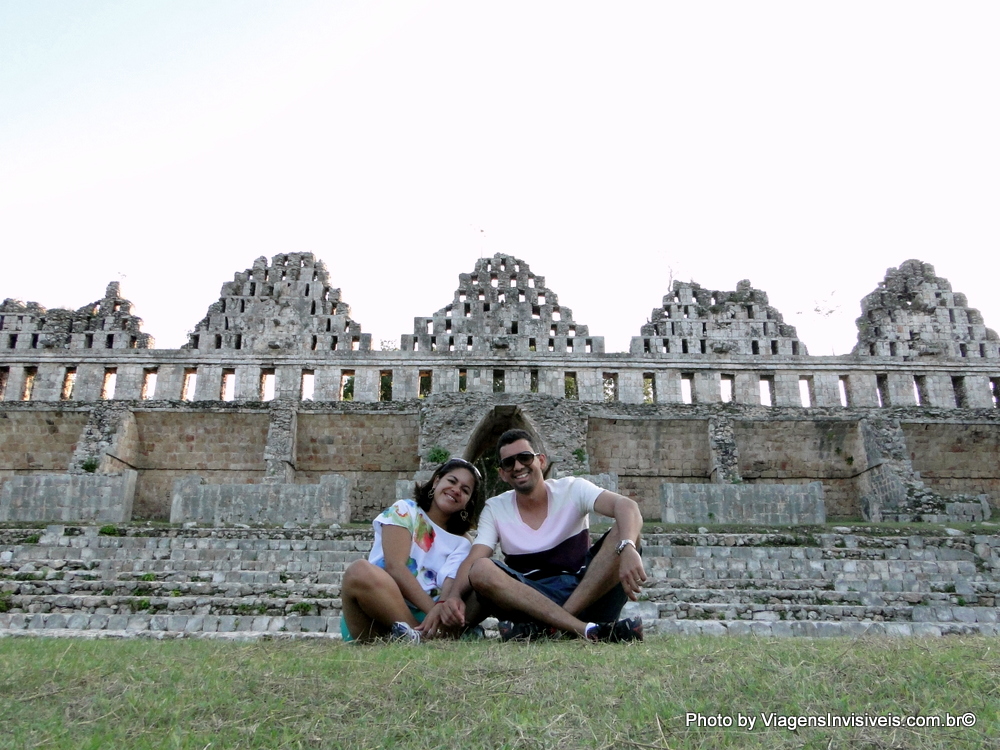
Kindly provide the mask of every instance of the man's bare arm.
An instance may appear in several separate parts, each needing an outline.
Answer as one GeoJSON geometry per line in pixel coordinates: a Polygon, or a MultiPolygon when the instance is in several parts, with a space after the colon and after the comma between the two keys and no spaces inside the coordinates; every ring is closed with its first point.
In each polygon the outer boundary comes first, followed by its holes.
{"type": "MultiPolygon", "coordinates": [[[[597,512],[615,519],[620,540],[632,540],[635,544],[639,543],[642,527],[642,517],[638,505],[634,500],[609,491],[603,491],[595,501],[594,508],[597,512]]],[[[625,546],[619,556],[619,577],[626,593],[631,600],[636,600],[643,584],[647,578],[641,558],[635,546],[625,546]]]]}

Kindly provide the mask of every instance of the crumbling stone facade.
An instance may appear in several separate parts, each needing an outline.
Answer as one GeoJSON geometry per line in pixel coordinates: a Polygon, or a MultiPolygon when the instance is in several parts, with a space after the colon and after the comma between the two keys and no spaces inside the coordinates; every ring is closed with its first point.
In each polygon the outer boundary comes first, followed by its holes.
{"type": "Polygon", "coordinates": [[[795,503],[795,517],[808,517],[806,484],[820,482],[825,512],[831,518],[931,519],[984,517],[1000,500],[1000,354],[996,336],[961,296],[921,261],[906,261],[862,302],[858,348],[846,357],[813,357],[761,290],[743,280],[734,291],[710,291],[694,283],[675,283],[624,353],[611,353],[522,259],[500,254],[478,260],[472,272],[461,274],[452,301],[428,317],[418,317],[397,351],[374,351],[321,262],[306,252],[259,259],[234,277],[180,350],[156,350],[115,283],[102,300],[72,313],[6,300],[0,316],[0,485],[17,476],[17,514],[57,507],[64,521],[76,502],[82,518],[105,514],[106,481],[68,483],[52,477],[115,477],[134,518],[168,519],[173,499],[207,517],[275,518],[276,503],[344,519],[337,503],[345,496],[354,518],[367,518],[394,499],[397,484],[429,471],[442,451],[489,463],[497,435],[509,427],[523,427],[540,435],[557,474],[606,475],[624,493],[638,500],[647,518],[660,518],[662,485],[712,485],[687,492],[708,508],[730,495],[751,499],[742,513],[770,519],[768,503],[795,503]],[[239,513],[218,506],[221,497],[242,503],[239,513]],[[734,495],[727,486],[756,487],[734,495]]]}
{"type": "Polygon", "coordinates": [[[340,289],[331,288],[326,267],[309,252],[274,255],[269,265],[265,257],[258,258],[250,269],[234,274],[234,281],[223,284],[219,301],[210,306],[207,314],[195,327],[185,348],[208,352],[219,350],[267,352],[366,351],[371,350],[371,335],[362,333],[359,325],[350,318],[350,307],[341,300],[340,289]]]}
{"type": "Polygon", "coordinates": [[[785,323],[779,311],[769,305],[766,293],[752,287],[749,279],[738,282],[736,291],[705,290],[698,284],[675,281],[671,294],[664,296],[662,305],[652,311],[651,320],[641,327],[641,335],[632,339],[630,350],[632,354],[699,354],[768,356],[772,355],[799,356],[809,353],[798,338],[794,327],[785,323]]]}
{"type": "Polygon", "coordinates": [[[994,331],[986,327],[979,311],[969,307],[965,295],[953,292],[949,281],[935,275],[933,265],[910,259],[899,267],[888,270],[884,281],[879,283],[878,288],[862,300],[862,315],[857,319],[858,341],[853,353],[862,357],[897,357],[907,361],[923,357],[934,357],[946,359],[992,359],[1000,356],[1000,339],[994,331]]]}

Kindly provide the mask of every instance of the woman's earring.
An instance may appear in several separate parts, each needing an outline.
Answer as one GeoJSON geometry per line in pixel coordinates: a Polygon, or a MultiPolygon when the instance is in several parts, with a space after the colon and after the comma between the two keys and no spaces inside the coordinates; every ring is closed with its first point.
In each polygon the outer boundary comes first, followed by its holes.
{"type": "Polygon", "coordinates": [[[460,518],[464,521],[468,521],[469,519],[469,514],[467,510],[466,509],[462,509],[459,514],[460,518]]]}

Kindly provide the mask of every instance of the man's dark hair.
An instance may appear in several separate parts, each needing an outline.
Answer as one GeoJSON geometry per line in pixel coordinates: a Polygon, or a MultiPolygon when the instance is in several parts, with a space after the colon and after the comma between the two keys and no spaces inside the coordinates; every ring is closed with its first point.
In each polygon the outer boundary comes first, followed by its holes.
{"type": "Polygon", "coordinates": [[[501,448],[519,440],[526,440],[531,446],[533,451],[537,453],[541,453],[537,438],[531,433],[522,429],[511,429],[503,433],[498,440],[497,449],[498,459],[501,448]]]}

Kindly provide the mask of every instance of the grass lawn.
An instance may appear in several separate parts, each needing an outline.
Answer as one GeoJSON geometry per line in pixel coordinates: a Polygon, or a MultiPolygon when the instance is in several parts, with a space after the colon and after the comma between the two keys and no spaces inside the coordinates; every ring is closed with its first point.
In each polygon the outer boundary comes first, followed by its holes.
{"type": "Polygon", "coordinates": [[[521,644],[438,642],[410,648],[398,645],[357,646],[325,641],[278,641],[243,643],[202,640],[89,641],[73,639],[9,638],[0,640],[0,747],[89,748],[420,748],[979,748],[1000,746],[1000,640],[988,638],[818,640],[688,637],[651,637],[643,644],[594,646],[574,641],[521,644]],[[790,716],[893,717],[962,715],[971,712],[977,721],[972,727],[764,727],[790,716]],[[688,713],[732,723],[732,728],[688,725],[688,713]],[[738,726],[739,715],[755,717],[755,727],[738,726]]]}

